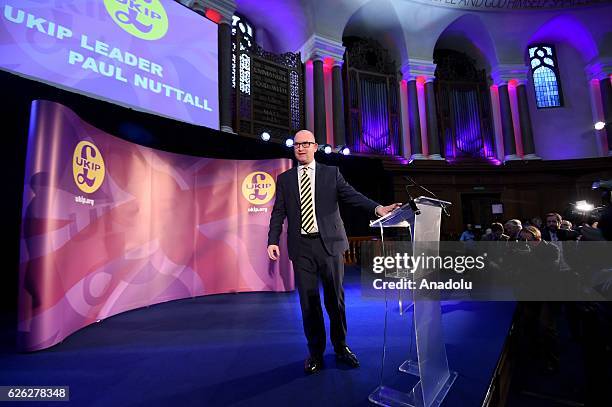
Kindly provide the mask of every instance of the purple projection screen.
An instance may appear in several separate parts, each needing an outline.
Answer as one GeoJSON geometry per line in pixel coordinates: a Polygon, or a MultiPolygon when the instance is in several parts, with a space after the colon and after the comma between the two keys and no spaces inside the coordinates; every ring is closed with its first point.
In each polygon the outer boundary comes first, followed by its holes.
{"type": "Polygon", "coordinates": [[[211,21],[171,0],[0,0],[0,68],[33,79],[139,110],[215,129],[219,129],[218,106],[218,85],[217,26],[211,21]]]}

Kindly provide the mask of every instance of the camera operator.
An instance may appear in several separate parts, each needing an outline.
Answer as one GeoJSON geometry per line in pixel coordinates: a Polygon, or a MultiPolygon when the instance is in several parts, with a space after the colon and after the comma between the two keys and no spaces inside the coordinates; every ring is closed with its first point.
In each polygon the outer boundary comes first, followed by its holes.
{"type": "MultiPolygon", "coordinates": [[[[585,406],[600,406],[609,404],[609,386],[612,381],[612,302],[572,302],[566,304],[567,317],[575,338],[581,347],[583,363],[586,381],[586,395],[585,406]]],[[[582,267],[578,271],[591,279],[596,274],[600,283],[594,287],[607,298],[612,298],[612,264],[602,264],[599,258],[607,258],[600,253],[593,251],[593,255],[582,256],[582,267]]],[[[602,212],[596,227],[583,226],[580,245],[587,245],[591,241],[612,241],[612,205],[608,205],[602,212]]]]}

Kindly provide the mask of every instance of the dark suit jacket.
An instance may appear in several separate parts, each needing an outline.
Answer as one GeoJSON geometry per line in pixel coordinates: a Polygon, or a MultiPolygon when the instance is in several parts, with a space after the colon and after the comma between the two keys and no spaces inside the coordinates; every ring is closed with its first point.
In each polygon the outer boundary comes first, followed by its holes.
{"type": "MultiPolygon", "coordinates": [[[[371,217],[375,216],[374,210],[379,204],[369,199],[357,191],[345,181],[338,168],[316,163],[315,188],[315,209],[318,228],[326,251],[331,255],[342,255],[348,248],[348,242],[343,222],[340,215],[338,202],[342,202],[354,206],[363,208],[371,217]]],[[[270,225],[268,237],[268,245],[278,245],[284,219],[288,219],[288,251],[289,257],[292,261],[298,257],[301,221],[297,166],[277,176],[276,198],[270,221],[270,225]]]]}
{"type": "MultiPolygon", "coordinates": [[[[570,230],[559,229],[555,232],[559,241],[565,241],[576,240],[577,236],[577,232],[570,230]]],[[[550,230],[545,227],[541,230],[542,240],[547,241],[551,241],[550,230]]]]}

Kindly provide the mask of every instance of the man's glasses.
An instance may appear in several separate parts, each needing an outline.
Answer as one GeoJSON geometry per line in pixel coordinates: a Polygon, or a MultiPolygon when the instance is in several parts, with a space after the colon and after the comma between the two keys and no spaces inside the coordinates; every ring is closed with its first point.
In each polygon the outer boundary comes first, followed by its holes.
{"type": "Polygon", "coordinates": [[[295,149],[303,148],[305,149],[309,148],[312,145],[317,144],[314,142],[297,142],[293,145],[295,149]]]}

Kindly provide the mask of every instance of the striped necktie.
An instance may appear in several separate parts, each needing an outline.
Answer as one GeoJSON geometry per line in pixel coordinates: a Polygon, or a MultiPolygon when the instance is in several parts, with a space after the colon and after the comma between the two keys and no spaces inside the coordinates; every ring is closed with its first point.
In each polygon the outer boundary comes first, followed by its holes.
{"type": "Polygon", "coordinates": [[[300,196],[301,226],[302,230],[307,233],[311,233],[314,226],[314,215],[312,199],[312,194],[311,181],[308,172],[308,167],[304,167],[300,180],[300,189],[301,193],[300,196]]]}

